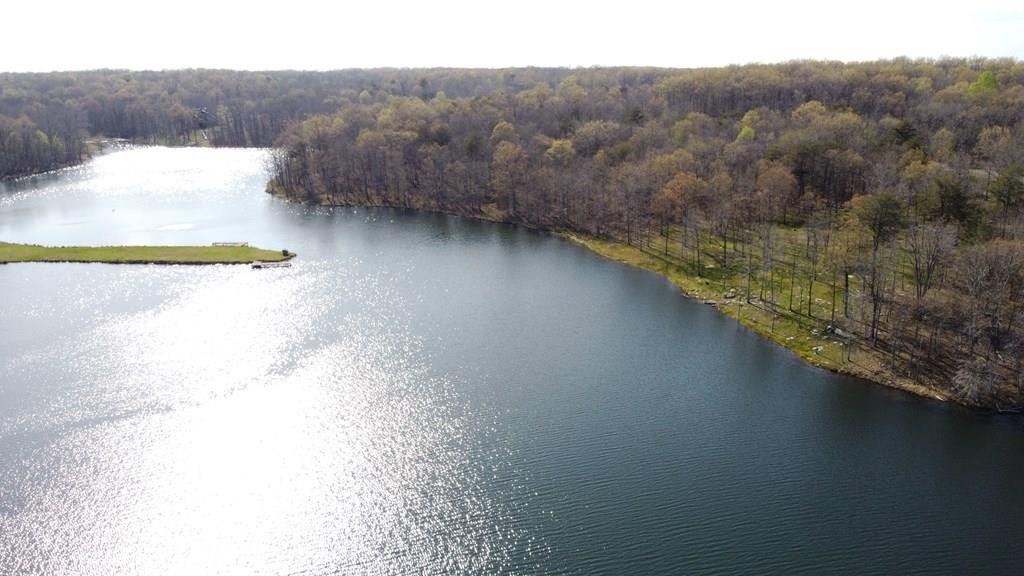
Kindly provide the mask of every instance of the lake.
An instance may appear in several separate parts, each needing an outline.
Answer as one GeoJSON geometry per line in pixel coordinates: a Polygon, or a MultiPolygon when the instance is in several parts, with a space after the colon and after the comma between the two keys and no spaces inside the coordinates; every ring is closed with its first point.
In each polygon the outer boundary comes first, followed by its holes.
{"type": "Polygon", "coordinates": [[[289,269],[254,270],[246,266],[136,266],[93,264],[10,264],[0,269],[0,574],[52,574],[1005,574],[1019,572],[1024,538],[1024,420],[951,407],[810,367],[710,308],[688,299],[658,275],[614,263],[545,233],[447,216],[386,209],[330,209],[289,203],[266,195],[265,150],[131,148],[103,155],[82,166],[0,187],[0,240],[44,244],[201,244],[232,240],[299,253],[289,269]]]}

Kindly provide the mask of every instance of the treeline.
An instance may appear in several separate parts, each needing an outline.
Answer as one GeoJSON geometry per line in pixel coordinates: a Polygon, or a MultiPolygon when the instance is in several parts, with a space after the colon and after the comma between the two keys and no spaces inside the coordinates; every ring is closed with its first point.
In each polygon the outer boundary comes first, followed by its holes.
{"type": "Polygon", "coordinates": [[[38,125],[27,117],[23,115],[16,118],[0,115],[0,177],[26,175],[80,163],[85,157],[85,143],[78,131],[52,131],[48,133],[40,129],[38,125]]]}
{"type": "Polygon", "coordinates": [[[425,208],[614,238],[678,264],[690,273],[739,292],[739,298],[772,314],[801,321],[861,352],[862,374],[918,382],[968,403],[1020,409],[1024,395],[1024,326],[1021,321],[1024,287],[1024,66],[1015,60],[899,60],[857,64],[806,62],[687,71],[623,69],[466,72],[470,80],[460,85],[458,72],[427,72],[403,94],[386,88],[391,72],[366,72],[370,87],[335,94],[336,111],[292,124],[279,138],[270,190],[312,202],[425,208]]]}
{"type": "Polygon", "coordinates": [[[352,101],[371,101],[393,95],[431,99],[442,91],[459,98],[489,95],[523,83],[558,82],[567,71],[554,69],[528,69],[501,73],[455,70],[351,70],[331,72],[192,70],[156,72],[138,72],[110,70],[32,74],[0,73],[0,178],[30,174],[80,162],[87,156],[89,138],[119,138],[141,143],[180,145],[204,143],[219,146],[270,146],[289,124],[315,114],[333,113],[340,105],[352,101]]]}

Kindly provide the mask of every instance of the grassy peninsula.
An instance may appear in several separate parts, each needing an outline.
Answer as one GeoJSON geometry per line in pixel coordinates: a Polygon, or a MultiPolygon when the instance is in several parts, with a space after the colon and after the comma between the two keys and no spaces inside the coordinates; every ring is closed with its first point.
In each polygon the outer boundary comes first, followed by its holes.
{"type": "Polygon", "coordinates": [[[294,253],[256,248],[247,246],[68,246],[53,247],[0,242],[0,263],[31,262],[69,262],[125,264],[178,264],[189,265],[212,264],[239,264],[260,261],[274,262],[287,260],[293,257],[294,253]]]}

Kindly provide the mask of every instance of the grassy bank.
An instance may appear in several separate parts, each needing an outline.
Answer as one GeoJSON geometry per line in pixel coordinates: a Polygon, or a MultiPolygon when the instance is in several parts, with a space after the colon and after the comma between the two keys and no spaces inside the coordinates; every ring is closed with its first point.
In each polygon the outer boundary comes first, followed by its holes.
{"type": "Polygon", "coordinates": [[[34,245],[4,243],[0,242],[0,263],[27,262],[67,262],[129,264],[230,264],[249,263],[253,261],[283,261],[291,258],[295,254],[246,246],[74,246],[51,247],[34,245]]]}
{"type": "Polygon", "coordinates": [[[675,258],[662,256],[657,250],[645,250],[620,242],[593,238],[572,234],[564,234],[566,238],[603,256],[625,264],[641,268],[661,274],[678,286],[684,294],[715,306],[718,310],[787,349],[809,364],[836,372],[853,375],[884,385],[942,401],[953,400],[941,390],[897,376],[887,369],[883,353],[870,347],[859,345],[856,338],[839,337],[827,333],[827,322],[771,309],[755,298],[747,302],[741,278],[727,273],[708,274],[706,278],[696,276],[690,268],[679,264],[675,258]]]}

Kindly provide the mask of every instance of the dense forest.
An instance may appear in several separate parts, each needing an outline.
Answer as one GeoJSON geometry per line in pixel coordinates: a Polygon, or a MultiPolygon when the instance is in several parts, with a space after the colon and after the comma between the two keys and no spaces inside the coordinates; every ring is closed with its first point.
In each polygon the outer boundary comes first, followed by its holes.
{"type": "Polygon", "coordinates": [[[139,143],[180,145],[209,144],[220,146],[270,146],[290,124],[315,114],[328,114],[353,101],[387,95],[432,99],[441,89],[454,96],[465,97],[496,94],[519,75],[530,83],[557,83],[567,72],[559,69],[534,69],[503,73],[456,70],[349,70],[333,72],[191,70],[151,72],[105,70],[97,71],[41,73],[0,73],[0,178],[31,174],[81,162],[88,155],[90,139],[117,138],[139,143]]]}
{"type": "Polygon", "coordinates": [[[1013,410],[1024,407],[1024,214],[1024,64],[1014,60],[962,59],[927,61],[903,59],[868,63],[801,62],[690,70],[649,69],[357,70],[333,72],[125,71],[0,75],[0,176],[25,174],[81,161],[90,138],[127,138],[141,143],[273,146],[271,192],[319,204],[411,207],[526,224],[620,244],[721,292],[720,305],[759,313],[777,339],[795,348],[802,336],[782,329],[787,326],[832,339],[842,368],[877,380],[911,384],[964,403],[1013,410]]]}
{"type": "Polygon", "coordinates": [[[1008,410],[1020,409],[1024,395],[1024,216],[1024,65],[1012,60],[896,61],[855,64],[804,62],[686,71],[603,69],[566,71],[556,83],[522,76],[517,72],[492,72],[491,94],[460,96],[436,89],[429,73],[422,78],[418,95],[368,90],[339,99],[337,111],[293,124],[279,139],[270,190],[292,197],[332,205],[383,205],[429,209],[519,223],[623,242],[723,291],[722,299],[769,313],[772,332],[779,320],[841,343],[848,371],[965,402],[1008,410]]]}

